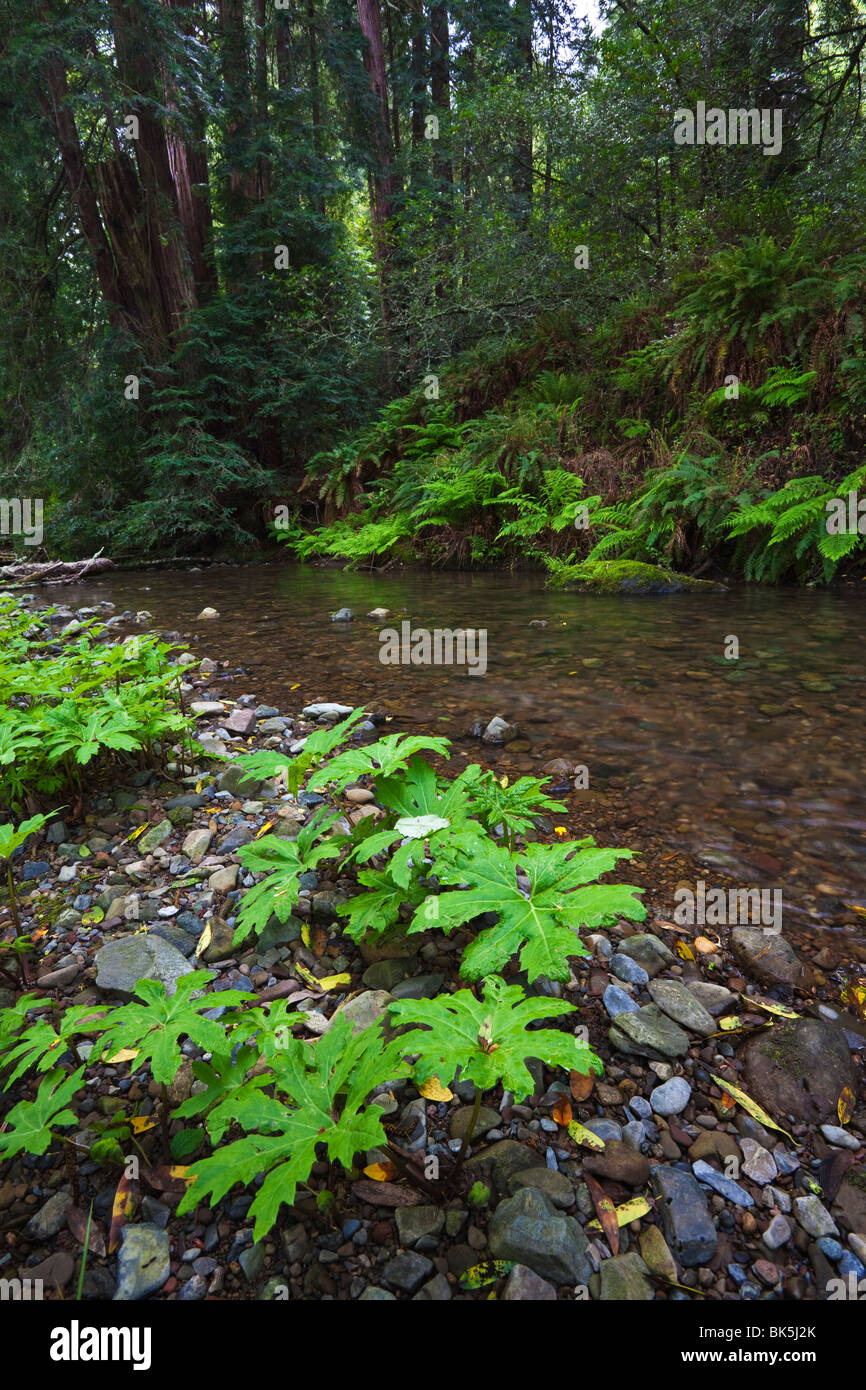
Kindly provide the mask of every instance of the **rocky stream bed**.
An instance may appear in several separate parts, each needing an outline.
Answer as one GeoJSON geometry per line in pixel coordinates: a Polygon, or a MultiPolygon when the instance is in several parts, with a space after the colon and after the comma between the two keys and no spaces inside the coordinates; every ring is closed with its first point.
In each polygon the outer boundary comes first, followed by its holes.
{"type": "MultiPolygon", "coordinates": [[[[532,1063],[535,1091],[523,1104],[500,1088],[485,1095],[466,1167],[467,1181],[488,1189],[485,1199],[467,1190],[435,1204],[404,1183],[316,1165],[310,1186],[328,1186],[336,1199],[322,1212],[311,1192],[257,1245],[247,1213],[254,1195],[237,1187],[214,1210],[204,1204],[184,1218],[175,1212],[183,1181],[159,1179],[158,1157],[136,1185],[118,1249],[106,1253],[119,1169],[86,1157],[106,1118],[153,1113],[161,1089],[133,1060],[96,1067],[72,1137],[81,1155],[73,1191],[68,1168],[53,1152],[0,1166],[0,1276],[43,1279],[47,1297],[72,1296],[83,1253],[85,1214],[94,1205],[84,1299],[486,1300],[812,1300],[829,1298],[840,1281],[866,1279],[866,1106],[862,1100],[866,1026],[840,1004],[840,977],[783,938],[746,926],[718,928],[716,949],[684,957],[677,944],[692,936],[675,930],[661,908],[682,869],[676,862],[657,866],[669,881],[654,897],[652,864],[643,873],[650,915],[641,927],[624,922],[585,938],[591,955],[574,958],[567,986],[540,981],[529,992],[562,995],[578,1007],[605,1075],[575,1089],[567,1074],[532,1063]],[[621,1228],[614,1255],[600,1230],[587,1177],[616,1205],[647,1197],[648,1210],[621,1228]],[[761,1105],[780,1130],[758,1123],[717,1081],[728,1081],[761,1105]],[[594,1153],[574,1141],[561,1121],[564,1109],[605,1143],[594,1153]],[[497,1280],[466,1288],[464,1275],[486,1260],[508,1261],[497,1280]],[[837,1102],[846,1087],[854,1096],[853,1113],[840,1125],[837,1102]],[[723,1020],[737,1015],[739,1028],[726,1032],[723,1020]]],[[[434,933],[358,946],[342,932],[336,909],[355,888],[337,872],[308,873],[293,914],[285,925],[274,920],[253,946],[231,947],[238,896],[252,883],[236,853],[268,824],[290,837],[325,798],[301,791],[296,798],[272,783],[244,783],[240,766],[206,759],[185,777],[144,770],[87,805],[83,821],[54,819],[35,857],[15,865],[24,928],[44,927],[34,985],[52,1013],[70,1005],[124,1001],[142,976],[173,986],[182,975],[206,965],[216,976],[210,988],[292,1001],[299,1035],[319,1036],[339,1009],[361,1027],[382,1016],[390,999],[428,997],[458,987],[457,962],[466,936],[434,933]],[[347,972],[352,984],[321,992],[309,980],[347,972]],[[304,921],[324,927],[304,945],[304,921]]],[[[280,711],[244,688],[244,676],[204,658],[185,692],[201,740],[212,758],[261,748],[289,751],[316,725],[333,722],[345,708],[339,689],[320,692],[320,698],[280,711]]],[[[474,1086],[457,1080],[450,1102],[433,1102],[401,1083],[379,1099],[403,1153],[455,1154],[467,1126],[474,1086]]],[[[374,781],[365,777],[332,802],[348,824],[378,813],[374,781]]],[[[185,1060],[169,1090],[173,1104],[200,1088],[190,1064],[201,1050],[185,1042],[185,1060]]],[[[576,799],[568,821],[575,831],[606,840],[576,799]]],[[[574,770],[563,758],[544,770],[562,787],[574,770]]],[[[363,736],[372,737],[384,717],[372,712],[363,736]]],[[[542,822],[535,838],[552,840],[555,827],[542,822]]],[[[20,1081],[3,1103],[26,1093],[20,1081]]],[[[10,1005],[11,991],[0,991],[0,1005],[10,1005]]],[[[142,1153],[157,1142],[142,1134],[142,1153]]]]}

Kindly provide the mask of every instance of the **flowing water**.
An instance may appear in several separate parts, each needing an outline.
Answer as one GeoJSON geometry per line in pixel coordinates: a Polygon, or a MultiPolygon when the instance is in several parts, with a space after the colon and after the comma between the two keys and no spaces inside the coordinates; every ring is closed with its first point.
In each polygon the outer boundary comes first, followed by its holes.
{"type": "Polygon", "coordinates": [[[585,596],[545,589],[541,580],[521,576],[414,571],[380,574],[302,567],[262,567],[118,573],[62,591],[72,607],[109,599],[120,609],[149,610],[153,628],[179,631],[196,651],[244,672],[224,688],[231,697],[248,691],[290,715],[315,698],[362,705],[393,715],[393,727],[446,735],[456,741],[452,766],[478,760],[510,775],[537,774],[548,760],[564,757],[588,768],[589,787],[566,795],[568,829],[643,852],[628,877],[647,886],[647,900],[660,917],[672,918],[675,882],[781,889],[786,937],[829,950],[835,963],[866,958],[866,799],[863,777],[863,712],[866,693],[866,600],[863,593],[790,590],[634,598],[585,596]],[[417,629],[486,629],[487,661],[484,675],[460,667],[381,664],[379,632],[406,619],[417,629]],[[521,736],[501,749],[464,737],[472,724],[498,714],[520,726],[521,736]],[[355,622],[333,623],[328,615],[344,605],[354,610],[355,622]],[[382,622],[364,616],[375,607],[388,607],[394,617],[382,622]],[[195,621],[206,604],[220,611],[218,620],[195,621]]]}

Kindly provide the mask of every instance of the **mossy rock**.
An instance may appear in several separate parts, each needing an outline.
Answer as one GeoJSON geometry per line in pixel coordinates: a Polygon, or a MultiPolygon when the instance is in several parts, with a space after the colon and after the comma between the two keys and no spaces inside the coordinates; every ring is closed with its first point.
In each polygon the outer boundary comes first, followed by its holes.
{"type": "Polygon", "coordinates": [[[691,592],[725,592],[725,586],[714,582],[700,580],[653,565],[627,560],[587,562],[569,567],[555,582],[559,586],[576,586],[581,593],[636,595],[662,595],[691,592]]]}

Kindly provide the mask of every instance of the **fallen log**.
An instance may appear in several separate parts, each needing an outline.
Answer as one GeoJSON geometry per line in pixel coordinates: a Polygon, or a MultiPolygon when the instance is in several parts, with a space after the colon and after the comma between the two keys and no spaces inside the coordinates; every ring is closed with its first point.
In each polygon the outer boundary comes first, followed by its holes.
{"type": "Polygon", "coordinates": [[[114,564],[110,558],[102,556],[101,550],[90,559],[73,562],[22,562],[0,566],[0,581],[12,581],[20,585],[35,584],[70,584],[113,568],[114,564]]]}

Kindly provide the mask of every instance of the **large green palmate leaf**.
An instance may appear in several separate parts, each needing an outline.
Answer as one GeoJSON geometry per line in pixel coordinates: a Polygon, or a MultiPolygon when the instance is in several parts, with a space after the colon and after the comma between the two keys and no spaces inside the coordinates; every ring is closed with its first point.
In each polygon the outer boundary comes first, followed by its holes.
{"type": "Polygon", "coordinates": [[[134,1048],[139,1053],[135,1063],[139,1067],[149,1062],[155,1081],[167,1084],[173,1080],[181,1064],[179,1039],[186,1036],[206,1051],[217,1053],[225,1048],[225,1028],[219,1023],[201,1015],[216,1005],[230,1007],[248,1003],[251,995],[235,990],[227,990],[193,999],[189,997],[214,978],[213,971],[193,971],[179,979],[175,994],[169,995],[161,981],[142,979],[137,982],[134,992],[142,1002],[133,1001],[116,1010],[99,1026],[107,1030],[99,1045],[100,1056],[111,1056],[121,1049],[134,1048]]]}
{"type": "Polygon", "coordinates": [[[172,1113],[174,1118],[190,1118],[207,1112],[207,1128],[214,1141],[218,1142],[235,1118],[237,1099],[242,1090],[258,1089],[271,1083],[274,1077],[265,1074],[247,1080],[247,1074],[260,1055],[255,1047],[245,1045],[238,1048],[234,1055],[225,1052],[213,1053],[209,1063],[197,1060],[192,1062],[192,1071],[198,1081],[204,1083],[206,1089],[182,1102],[172,1113]]]}
{"type": "Polygon", "coordinates": [[[394,734],[386,736],[367,747],[347,750],[320,769],[309,779],[309,789],[319,789],[330,784],[341,790],[350,782],[364,774],[373,774],[377,777],[391,777],[398,771],[405,770],[410,759],[422,751],[433,752],[447,758],[450,741],[444,738],[419,735],[394,734]]]}
{"type": "MultiPolygon", "coordinates": [[[[359,872],[358,879],[369,891],[357,895],[337,909],[339,915],[349,918],[344,932],[357,942],[368,932],[381,934],[398,921],[400,908],[405,903],[418,908],[426,897],[426,890],[411,884],[405,887],[395,882],[388,870],[367,869],[359,872]]],[[[427,920],[425,929],[431,924],[427,920]]]]}
{"type": "Polygon", "coordinates": [[[301,873],[314,868],[321,860],[338,856],[347,841],[347,836],[336,835],[315,843],[339,818],[337,813],[317,815],[301,829],[295,840],[284,840],[274,835],[267,835],[239,849],[238,856],[243,866],[251,872],[264,873],[268,876],[248,890],[243,897],[232,945],[239,945],[252,931],[261,934],[273,914],[282,922],[287,922],[297,898],[301,873]]]}
{"type": "MultiPolygon", "coordinates": [[[[562,982],[569,979],[568,957],[587,954],[577,935],[577,928],[600,926],[619,915],[642,921],[647,911],[634,895],[639,890],[625,885],[600,885],[593,880],[614,867],[619,859],[632,857],[631,851],[599,848],[586,841],[550,845],[532,844],[518,854],[486,843],[471,859],[436,868],[443,883],[470,885],[464,891],[440,894],[438,926],[446,932],[484,913],[497,912],[501,921],[495,926],[482,931],[464,953],[460,972],[472,981],[502,969],[516,952],[531,982],[541,974],[562,982]],[[521,891],[515,873],[519,865],[529,877],[528,892],[521,891]]],[[[429,916],[417,913],[408,930],[412,932],[429,929],[429,916]]]]}
{"type": "Polygon", "coordinates": [[[352,1021],[337,1014],[328,1033],[312,1044],[291,1037],[273,1059],[276,1097],[250,1091],[239,1093],[235,1105],[235,1120],[248,1134],[191,1167],[193,1181],[178,1206],[179,1215],[193,1208],[207,1193],[217,1202],[236,1182],[249,1183],[260,1173],[267,1174],[249,1211],[255,1220],[254,1237],[258,1241],[273,1227],[283,1203],[293,1203],[298,1185],[309,1177],[319,1143],[326,1146],[329,1158],[350,1167],[355,1155],[386,1142],[379,1106],[364,1107],[369,1094],[376,1086],[409,1074],[410,1069],[401,1059],[404,1049],[397,1043],[383,1045],[381,1020],[355,1036],[352,1021]],[[289,1098],[289,1106],[279,1100],[280,1092],[289,1098]]]}
{"type": "MultiPolygon", "coordinates": [[[[30,1026],[25,1028],[22,1006],[32,1007],[32,1001],[43,1002],[39,996],[29,995],[18,1001],[15,1012],[7,1011],[19,1020],[14,1034],[0,1027],[0,1072],[13,1067],[5,1083],[6,1089],[29,1069],[34,1068],[38,1072],[43,1072],[57,1063],[63,1055],[68,1041],[74,1034],[97,1030],[108,1009],[87,1005],[70,1007],[63,1013],[57,1032],[51,1022],[43,1018],[36,1019],[30,1026]]],[[[1,1012],[0,1017],[5,1024],[5,1011],[1,1012]]]]}
{"type": "Polygon", "coordinates": [[[377,799],[381,805],[403,817],[435,815],[454,821],[466,817],[466,800],[472,784],[481,772],[480,766],[472,765],[451,783],[440,782],[432,766],[425,760],[414,755],[409,761],[404,776],[395,776],[378,773],[376,777],[377,799]]]}
{"type": "Polygon", "coordinates": [[[585,1042],[579,1042],[571,1033],[550,1029],[527,1030],[530,1022],[575,1011],[572,1004],[550,998],[528,999],[519,985],[508,985],[493,975],[483,982],[483,1000],[466,990],[432,999],[394,1001],[388,1008],[395,1023],[421,1025],[398,1039],[408,1054],[420,1054],[414,1068],[416,1080],[425,1081],[436,1075],[444,1082],[450,1081],[459,1070],[461,1079],[470,1080],[483,1092],[500,1082],[520,1100],[532,1092],[536,1083],[526,1064],[526,1057],[538,1057],[549,1066],[558,1066],[588,1074],[591,1068],[601,1073],[602,1064],[585,1042]]]}
{"type": "Polygon", "coordinates": [[[6,1118],[6,1129],[0,1136],[0,1160],[21,1152],[34,1155],[43,1155],[52,1141],[54,1128],[78,1124],[77,1115],[67,1107],[74,1094],[82,1087],[85,1069],[81,1067],[68,1076],[59,1068],[49,1072],[43,1079],[34,1101],[21,1101],[11,1109],[6,1118]]]}

